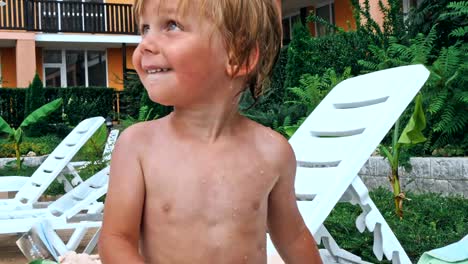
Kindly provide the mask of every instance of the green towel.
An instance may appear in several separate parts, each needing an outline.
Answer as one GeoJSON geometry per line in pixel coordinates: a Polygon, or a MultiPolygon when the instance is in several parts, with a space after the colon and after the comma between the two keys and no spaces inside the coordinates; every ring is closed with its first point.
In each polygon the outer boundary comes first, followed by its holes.
{"type": "Polygon", "coordinates": [[[468,235],[464,237],[464,238],[457,242],[444,247],[432,250],[424,253],[419,260],[417,264],[440,264],[449,263],[464,264],[468,264],[468,235]]]}

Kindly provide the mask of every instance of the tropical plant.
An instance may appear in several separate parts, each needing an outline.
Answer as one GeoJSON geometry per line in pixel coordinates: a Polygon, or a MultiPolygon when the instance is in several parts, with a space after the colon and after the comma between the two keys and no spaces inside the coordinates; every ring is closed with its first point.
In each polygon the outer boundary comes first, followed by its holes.
{"type": "Polygon", "coordinates": [[[374,56],[374,61],[358,61],[368,71],[373,71],[402,65],[415,64],[424,64],[432,72],[423,89],[423,103],[430,115],[428,118],[428,124],[431,129],[428,136],[429,140],[425,144],[425,151],[431,151],[443,147],[448,144],[463,145],[468,144],[467,130],[468,128],[468,93],[465,88],[468,84],[468,44],[459,42],[449,47],[443,47],[439,53],[434,53],[435,45],[435,41],[438,37],[435,25],[427,35],[419,34],[413,39],[409,40],[410,46],[399,44],[396,38],[390,38],[390,46],[386,49],[371,45],[370,50],[374,56]]]}
{"type": "MultiPolygon", "coordinates": [[[[29,86],[26,90],[25,96],[24,115],[25,117],[36,109],[45,104],[46,100],[45,99],[45,93],[44,89],[43,84],[37,73],[36,73],[32,81],[29,86]]],[[[47,129],[47,120],[42,120],[27,128],[24,132],[29,136],[39,136],[43,134],[47,129]]]]}
{"type": "Polygon", "coordinates": [[[312,62],[309,57],[307,53],[312,50],[311,45],[311,38],[309,30],[299,22],[294,24],[292,33],[293,37],[291,41],[288,46],[288,54],[287,62],[285,67],[286,75],[284,83],[284,88],[294,87],[298,85],[299,79],[301,75],[310,72],[312,62]]]}
{"type": "Polygon", "coordinates": [[[438,20],[441,21],[450,21],[455,28],[449,33],[449,36],[457,38],[462,38],[468,35],[468,1],[462,1],[460,2],[450,2],[447,6],[448,12],[441,14],[438,20]]]}
{"type": "MultiPolygon", "coordinates": [[[[299,118],[297,112],[301,110],[296,107],[291,107],[285,104],[272,104],[270,108],[266,111],[254,109],[242,110],[243,115],[250,118],[255,121],[263,125],[271,128],[277,132],[288,138],[289,134],[286,130],[293,122],[299,118]]],[[[248,103],[243,103],[248,106],[248,103]]]]}
{"type": "Polygon", "coordinates": [[[401,188],[399,175],[400,155],[402,144],[413,145],[426,141],[426,139],[422,133],[426,125],[426,121],[422,105],[421,94],[418,94],[415,100],[415,108],[412,116],[400,135],[399,134],[400,120],[397,120],[393,131],[392,144],[391,149],[381,144],[379,147],[380,152],[384,157],[388,159],[391,169],[391,175],[388,177],[393,190],[395,207],[395,213],[401,218],[403,218],[403,202],[406,197],[401,188]]]}
{"type": "Polygon", "coordinates": [[[45,94],[42,82],[37,73],[36,73],[31,83],[26,91],[25,102],[25,116],[26,116],[31,113],[36,109],[45,104],[45,98],[44,96],[45,94]]]}
{"type": "Polygon", "coordinates": [[[431,115],[431,141],[432,145],[431,150],[442,147],[450,143],[455,144],[461,144],[468,139],[468,92],[466,88],[468,84],[468,45],[460,46],[458,44],[447,48],[442,48],[441,52],[437,59],[430,68],[431,70],[431,76],[426,86],[426,93],[430,102],[428,110],[431,115]]]}
{"type": "Polygon", "coordinates": [[[42,106],[35,110],[24,119],[17,129],[13,128],[0,116],[0,132],[6,133],[11,141],[15,143],[15,149],[16,161],[17,169],[21,169],[21,161],[20,146],[22,142],[23,138],[23,129],[38,122],[39,122],[45,118],[50,114],[58,109],[61,105],[63,100],[59,98],[42,106]]]}
{"type": "Polygon", "coordinates": [[[130,69],[125,75],[125,88],[123,92],[121,97],[122,107],[121,109],[123,113],[124,119],[133,123],[142,121],[155,119],[158,117],[162,117],[168,114],[172,111],[172,107],[164,106],[152,101],[149,97],[146,90],[143,85],[136,72],[130,69]]]}
{"type": "Polygon", "coordinates": [[[347,67],[341,76],[337,74],[334,69],[330,68],[321,76],[317,74],[316,75],[306,74],[302,75],[299,81],[300,85],[297,87],[290,88],[288,89],[294,99],[286,102],[287,104],[299,106],[305,109],[305,115],[293,124],[283,128],[285,132],[290,138],[306,118],[315,108],[328,93],[335,86],[342,81],[351,77],[351,68],[347,67]]]}
{"type": "Polygon", "coordinates": [[[353,8],[353,16],[356,23],[356,31],[365,32],[368,36],[372,36],[379,47],[386,47],[388,44],[388,38],[391,36],[395,37],[400,40],[406,39],[406,28],[404,22],[404,17],[402,11],[402,0],[389,0],[385,3],[381,0],[378,1],[379,8],[383,15],[383,26],[379,25],[373,18],[370,11],[370,5],[369,0],[359,1],[361,0],[350,0],[353,8]]]}
{"type": "Polygon", "coordinates": [[[425,0],[420,3],[417,8],[411,10],[406,21],[408,32],[408,37],[413,38],[418,34],[422,33],[422,34],[427,35],[437,23],[437,38],[434,43],[436,53],[442,48],[450,46],[456,43],[456,39],[452,38],[451,33],[457,28],[464,24],[466,26],[467,21],[466,12],[466,1],[454,0],[425,0]]]}

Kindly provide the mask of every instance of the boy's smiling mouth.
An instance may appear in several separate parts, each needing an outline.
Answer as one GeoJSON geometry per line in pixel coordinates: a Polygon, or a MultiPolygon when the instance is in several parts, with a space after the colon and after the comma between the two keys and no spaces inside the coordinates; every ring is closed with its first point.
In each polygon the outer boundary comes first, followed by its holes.
{"type": "Polygon", "coordinates": [[[154,69],[148,69],[144,71],[148,74],[154,74],[163,72],[167,72],[171,70],[170,68],[158,68],[154,69]]]}

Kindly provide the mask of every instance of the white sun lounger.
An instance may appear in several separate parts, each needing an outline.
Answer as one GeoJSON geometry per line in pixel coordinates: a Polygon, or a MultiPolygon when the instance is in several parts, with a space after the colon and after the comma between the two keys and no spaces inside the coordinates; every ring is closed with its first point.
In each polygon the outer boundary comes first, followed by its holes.
{"type": "MultiPolygon", "coordinates": [[[[68,163],[66,168],[62,172],[58,179],[63,183],[64,183],[64,187],[66,192],[67,192],[74,188],[72,187],[77,185],[83,181],[77,171],[91,164],[91,161],[73,161],[68,163]],[[72,183],[68,182],[64,176],[65,174],[69,174],[73,176],[72,183]]],[[[118,137],[119,133],[119,129],[112,129],[107,137],[106,143],[103,150],[102,157],[100,161],[108,165],[110,164],[111,155],[118,137]]]]}
{"type": "MultiPolygon", "coordinates": [[[[55,201],[49,204],[46,208],[0,212],[0,234],[27,233],[33,227],[41,223],[47,224],[50,228],[45,230],[48,240],[48,244],[59,256],[64,254],[69,251],[75,251],[89,228],[100,228],[102,221],[102,211],[104,206],[102,202],[96,201],[107,192],[110,167],[108,166],[103,169],[71,190],[55,201]],[[67,243],[63,242],[56,232],[58,230],[72,230],[74,231],[67,243]]],[[[89,254],[96,244],[88,246],[86,249],[89,254]]],[[[94,243],[95,239],[91,241],[94,243]]]]}
{"type": "MultiPolygon", "coordinates": [[[[295,183],[295,190],[299,199],[298,206],[307,226],[318,243],[322,242],[326,249],[320,251],[324,263],[367,263],[356,256],[340,248],[323,225],[324,221],[339,201],[344,201],[359,205],[364,212],[356,219],[356,227],[362,232],[366,229],[374,233],[374,242],[373,251],[380,261],[384,256],[394,263],[411,263],[409,258],[370,197],[366,187],[358,176],[358,172],[396,121],[418,92],[429,76],[429,72],[423,65],[413,65],[384,70],[351,78],[340,83],[331,91],[308,117],[289,141],[294,150],[298,164],[295,183]]],[[[267,253],[271,256],[277,255],[276,250],[268,237],[267,253]]]]}
{"type": "Polygon", "coordinates": [[[36,170],[30,177],[8,176],[4,176],[0,177],[0,192],[18,191],[14,198],[10,199],[0,199],[0,211],[10,211],[22,209],[31,209],[48,187],[54,179],[56,179],[78,151],[98,129],[106,120],[102,117],[92,117],[84,120],[77,125],[70,133],[53,151],[36,170]]]}

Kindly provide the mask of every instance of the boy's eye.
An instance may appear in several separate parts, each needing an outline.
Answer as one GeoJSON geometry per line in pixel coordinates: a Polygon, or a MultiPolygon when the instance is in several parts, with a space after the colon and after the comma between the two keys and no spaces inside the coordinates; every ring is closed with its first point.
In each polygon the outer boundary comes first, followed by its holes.
{"type": "Polygon", "coordinates": [[[168,21],[167,24],[166,29],[169,31],[181,31],[182,29],[182,28],[177,22],[170,20],[172,21],[168,21]]]}
{"type": "Polygon", "coordinates": [[[146,35],[146,34],[149,30],[149,25],[145,24],[141,26],[140,32],[142,35],[146,35]]]}

